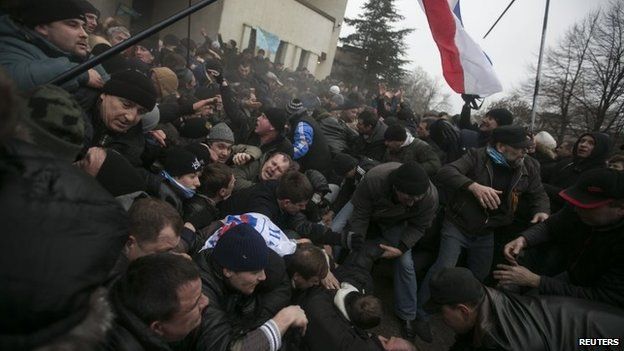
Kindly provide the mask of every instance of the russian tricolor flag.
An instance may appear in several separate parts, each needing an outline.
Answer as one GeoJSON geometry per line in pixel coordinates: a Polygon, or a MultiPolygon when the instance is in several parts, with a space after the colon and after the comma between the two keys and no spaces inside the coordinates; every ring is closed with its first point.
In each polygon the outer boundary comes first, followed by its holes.
{"type": "Polygon", "coordinates": [[[451,88],[457,93],[478,95],[484,97],[502,91],[502,85],[498,79],[489,59],[479,46],[466,32],[463,26],[460,10],[459,0],[419,0],[428,20],[433,37],[440,51],[444,77],[451,88]]]}

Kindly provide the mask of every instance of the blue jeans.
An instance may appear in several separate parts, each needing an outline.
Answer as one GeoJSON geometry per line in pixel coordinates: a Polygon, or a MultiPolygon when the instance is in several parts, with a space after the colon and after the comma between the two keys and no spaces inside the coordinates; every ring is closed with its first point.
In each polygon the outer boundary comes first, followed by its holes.
{"type": "Polygon", "coordinates": [[[335,232],[341,233],[345,227],[353,212],[354,208],[353,204],[349,200],[343,207],[336,215],[332,221],[331,230],[335,232]]]}
{"type": "MultiPolygon", "coordinates": [[[[417,281],[411,249],[410,249],[394,260],[394,269],[393,280],[394,290],[395,312],[400,319],[407,320],[413,320],[416,318],[417,306],[417,281]]],[[[401,235],[405,228],[405,224],[401,224],[389,228],[383,232],[382,236],[391,246],[398,247],[401,235]]]]}
{"type": "Polygon", "coordinates": [[[426,275],[422,283],[421,289],[418,293],[418,318],[425,320],[429,317],[422,307],[430,297],[429,283],[432,275],[444,268],[453,267],[457,264],[462,248],[467,249],[467,262],[468,268],[472,271],[476,278],[482,281],[488,275],[493,259],[493,249],[494,241],[493,234],[470,236],[463,234],[457,227],[447,220],[442,224],[440,247],[438,256],[435,262],[426,275]]]}

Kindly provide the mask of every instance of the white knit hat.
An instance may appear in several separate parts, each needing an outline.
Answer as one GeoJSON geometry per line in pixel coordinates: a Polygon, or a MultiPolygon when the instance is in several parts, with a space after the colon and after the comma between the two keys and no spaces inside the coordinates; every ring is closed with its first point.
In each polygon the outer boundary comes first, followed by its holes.
{"type": "Polygon", "coordinates": [[[540,132],[536,134],[534,138],[535,142],[537,145],[541,145],[549,149],[553,150],[556,148],[557,144],[556,140],[554,139],[552,135],[545,131],[540,131],[540,132]]]}
{"type": "Polygon", "coordinates": [[[334,85],[330,87],[329,92],[333,94],[340,94],[340,88],[336,85],[334,85]]]}

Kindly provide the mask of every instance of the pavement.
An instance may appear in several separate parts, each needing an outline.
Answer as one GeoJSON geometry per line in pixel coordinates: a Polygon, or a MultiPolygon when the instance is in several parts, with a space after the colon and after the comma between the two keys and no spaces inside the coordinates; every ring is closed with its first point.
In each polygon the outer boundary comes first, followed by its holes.
{"type": "MultiPolygon", "coordinates": [[[[393,290],[392,267],[390,262],[382,262],[375,265],[372,274],[375,285],[375,290],[374,294],[382,300],[384,309],[384,314],[381,324],[377,327],[371,330],[372,332],[386,337],[395,336],[400,336],[400,329],[398,320],[394,313],[393,302],[393,290]]],[[[425,351],[447,351],[454,342],[455,338],[454,332],[443,323],[440,316],[433,316],[431,320],[431,324],[433,339],[432,343],[423,342],[417,335],[413,341],[418,350],[425,351]]]]}

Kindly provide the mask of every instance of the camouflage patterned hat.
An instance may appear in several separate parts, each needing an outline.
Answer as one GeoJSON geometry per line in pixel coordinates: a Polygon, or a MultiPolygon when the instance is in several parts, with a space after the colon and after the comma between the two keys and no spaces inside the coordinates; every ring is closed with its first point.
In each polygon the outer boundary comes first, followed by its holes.
{"type": "Polygon", "coordinates": [[[85,122],[82,109],[72,96],[62,88],[52,85],[44,85],[36,88],[25,103],[23,107],[23,119],[28,127],[34,143],[58,157],[73,162],[82,149],[85,136],[85,122]]]}

